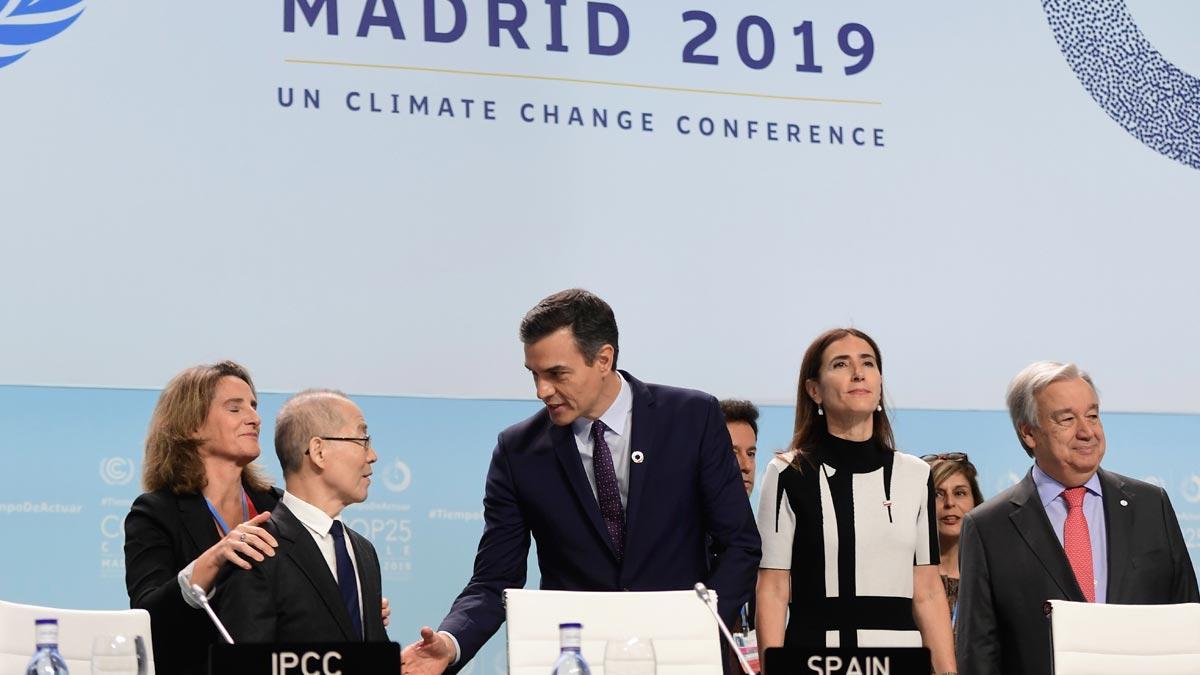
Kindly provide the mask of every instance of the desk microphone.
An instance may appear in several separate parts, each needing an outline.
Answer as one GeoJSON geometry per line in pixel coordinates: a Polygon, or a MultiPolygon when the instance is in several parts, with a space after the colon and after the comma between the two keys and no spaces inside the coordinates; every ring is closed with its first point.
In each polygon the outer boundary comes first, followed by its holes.
{"type": "Polygon", "coordinates": [[[716,606],[716,598],[703,583],[697,582],[694,587],[696,593],[709,609],[716,621],[726,641],[737,658],[744,672],[748,675],[757,675],[753,670],[728,629],[718,614],[716,606]]]}
{"type": "Polygon", "coordinates": [[[193,584],[190,588],[193,599],[202,606],[207,613],[211,621],[228,644],[234,644],[234,641],[212,608],[208,600],[207,595],[202,588],[197,585],[193,584]]]}

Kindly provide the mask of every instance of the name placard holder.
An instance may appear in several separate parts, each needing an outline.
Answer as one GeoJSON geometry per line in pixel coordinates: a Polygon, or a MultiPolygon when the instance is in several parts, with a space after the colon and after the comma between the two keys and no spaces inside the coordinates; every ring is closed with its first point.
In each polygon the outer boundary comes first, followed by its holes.
{"type": "Polygon", "coordinates": [[[370,643],[281,643],[259,644],[214,644],[210,646],[208,674],[213,675],[357,675],[400,674],[400,646],[393,642],[374,642],[370,643]]]}
{"type": "Polygon", "coordinates": [[[765,651],[764,658],[765,672],[771,675],[930,675],[932,669],[929,649],[920,648],[820,648],[772,648],[765,651]]]}

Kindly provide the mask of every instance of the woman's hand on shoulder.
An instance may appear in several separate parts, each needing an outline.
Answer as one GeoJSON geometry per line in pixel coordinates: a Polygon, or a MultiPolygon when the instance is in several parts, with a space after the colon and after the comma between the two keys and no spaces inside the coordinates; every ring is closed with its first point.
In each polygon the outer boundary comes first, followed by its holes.
{"type": "Polygon", "coordinates": [[[260,526],[270,518],[270,512],[264,512],[235,527],[210,548],[201,554],[193,571],[191,583],[200,586],[205,592],[210,591],[221,568],[230,563],[248,571],[254,564],[250,561],[261,562],[268,556],[274,556],[278,542],[271,534],[260,526]]]}
{"type": "Polygon", "coordinates": [[[252,565],[247,558],[260,562],[267,556],[274,556],[279,543],[272,535],[260,526],[270,518],[270,512],[264,512],[235,527],[211,548],[209,552],[216,551],[215,556],[218,561],[218,566],[223,565],[227,562],[232,563],[244,569],[251,569],[252,565]]]}

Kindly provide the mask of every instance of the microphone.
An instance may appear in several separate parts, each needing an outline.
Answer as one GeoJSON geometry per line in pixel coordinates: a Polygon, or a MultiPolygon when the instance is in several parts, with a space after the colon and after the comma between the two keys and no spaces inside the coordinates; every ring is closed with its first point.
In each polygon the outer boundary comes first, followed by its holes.
{"type": "Polygon", "coordinates": [[[234,641],[212,608],[208,600],[207,595],[202,588],[197,585],[193,584],[190,588],[192,599],[202,606],[221,635],[228,644],[234,644],[234,641]]]}
{"type": "Polygon", "coordinates": [[[752,669],[748,661],[742,653],[740,649],[729,630],[720,617],[717,611],[715,595],[702,582],[697,582],[694,587],[696,593],[709,609],[716,621],[726,641],[737,658],[744,672],[748,675],[757,675],[752,669]]]}

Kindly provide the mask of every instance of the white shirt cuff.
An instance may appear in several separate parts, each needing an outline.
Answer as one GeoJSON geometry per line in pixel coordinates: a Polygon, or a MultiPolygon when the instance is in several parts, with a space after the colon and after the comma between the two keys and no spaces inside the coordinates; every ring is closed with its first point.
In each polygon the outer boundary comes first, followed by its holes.
{"type": "Polygon", "coordinates": [[[452,643],[454,648],[454,656],[450,664],[452,666],[457,664],[460,659],[461,650],[458,642],[454,635],[446,631],[439,631],[439,633],[448,637],[452,643]]]}
{"type": "MultiPolygon", "coordinates": [[[[192,561],[178,573],[177,580],[180,587],[181,593],[186,603],[194,609],[204,609],[195,599],[191,589],[191,580],[196,561],[192,561]]],[[[215,587],[207,595],[208,600],[212,598],[215,592],[215,587]]]]}

